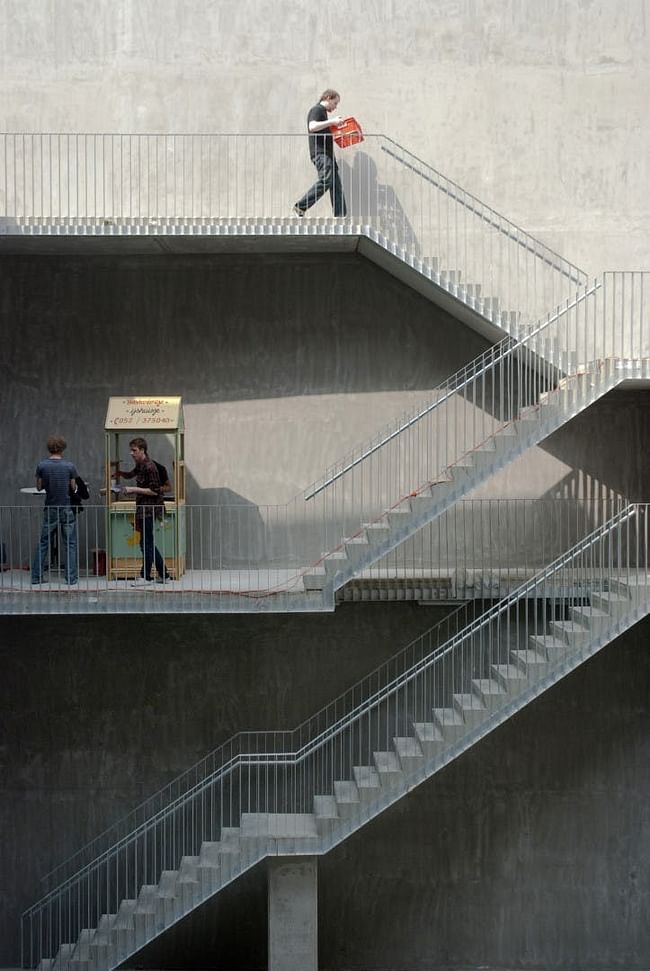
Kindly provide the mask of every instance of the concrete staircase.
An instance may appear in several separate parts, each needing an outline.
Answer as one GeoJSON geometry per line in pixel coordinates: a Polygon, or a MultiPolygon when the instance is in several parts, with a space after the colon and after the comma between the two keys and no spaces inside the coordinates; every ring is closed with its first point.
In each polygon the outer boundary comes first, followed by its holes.
{"type": "Polygon", "coordinates": [[[360,523],[357,531],[341,540],[337,547],[323,554],[318,562],[303,574],[302,581],[306,591],[321,591],[326,602],[333,601],[336,591],[366,570],[418,531],[531,447],[538,444],[590,405],[628,378],[650,377],[650,362],[607,359],[588,364],[572,375],[559,379],[553,389],[540,393],[536,403],[523,407],[512,421],[503,424],[490,436],[441,471],[436,480],[420,485],[372,521],[360,523]]]}
{"type": "MultiPolygon", "coordinates": [[[[386,746],[368,744],[366,758],[350,762],[348,772],[334,777],[325,788],[313,780],[311,812],[241,812],[238,827],[222,828],[219,841],[202,841],[195,855],[181,855],[177,869],[162,871],[156,884],[142,885],[134,897],[122,900],[114,912],[101,914],[95,926],[81,928],[74,941],[61,943],[55,956],[40,960],[39,971],[111,971],[268,855],[292,856],[324,854],[454,759],[650,612],[650,574],[644,570],[616,568],[610,572],[581,604],[567,603],[561,613],[540,625],[539,620],[523,625],[513,646],[511,630],[492,641],[494,661],[486,668],[484,649],[467,655],[475,658],[475,670],[468,670],[459,690],[446,690],[445,697],[408,712],[402,733],[383,732],[386,746]]],[[[472,621],[467,628],[431,656],[418,662],[415,678],[438,663],[443,665],[450,652],[472,643],[485,647],[488,630],[499,630],[498,620],[508,606],[498,605],[472,621]]],[[[590,548],[591,539],[578,543],[576,555],[571,552],[509,598],[509,608],[530,596],[533,590],[590,548]]],[[[596,542],[606,539],[635,515],[627,511],[611,526],[599,529],[596,542]]],[[[343,726],[337,723],[330,731],[338,746],[343,726]]],[[[329,744],[327,738],[315,741],[316,746],[329,744]]],[[[360,720],[366,717],[366,712],[353,714],[360,720]]]]}

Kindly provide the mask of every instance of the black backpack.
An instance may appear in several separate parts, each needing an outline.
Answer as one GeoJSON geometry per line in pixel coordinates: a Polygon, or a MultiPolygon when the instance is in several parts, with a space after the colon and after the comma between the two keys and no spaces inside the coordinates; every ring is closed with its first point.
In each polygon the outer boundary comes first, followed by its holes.
{"type": "Polygon", "coordinates": [[[82,501],[88,500],[90,497],[88,488],[85,482],[80,476],[76,476],[75,480],[77,487],[76,493],[70,489],[70,504],[74,511],[79,513],[83,512],[82,501]]]}

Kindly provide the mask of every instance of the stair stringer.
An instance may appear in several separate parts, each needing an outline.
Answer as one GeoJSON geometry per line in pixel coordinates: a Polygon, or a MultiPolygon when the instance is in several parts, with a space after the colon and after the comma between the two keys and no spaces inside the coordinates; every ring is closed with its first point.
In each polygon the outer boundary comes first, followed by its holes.
{"type": "Polygon", "coordinates": [[[621,364],[614,359],[607,359],[576,375],[562,379],[563,386],[543,395],[538,404],[526,409],[513,421],[502,426],[478,447],[459,457],[456,463],[440,473],[439,481],[419,487],[417,495],[405,495],[392,507],[370,524],[361,525],[357,533],[343,539],[339,546],[325,554],[314,571],[306,571],[303,577],[305,588],[310,590],[322,589],[324,603],[330,606],[334,601],[336,591],[390,553],[424,527],[450,509],[456,502],[487,481],[530,448],[537,445],[629,377],[641,376],[648,368],[648,362],[621,364]],[[368,527],[385,532],[385,537],[371,542],[368,536],[368,527]],[[581,395],[573,393],[579,381],[583,386],[581,395]],[[431,501],[414,508],[422,496],[426,501],[430,495],[431,501]],[[394,526],[390,518],[399,515],[403,520],[394,526]],[[347,546],[354,548],[354,558],[348,555],[347,546]],[[327,562],[331,557],[333,564],[331,569],[327,562]],[[559,407],[562,398],[565,405],[559,407]]]}
{"type": "MultiPolygon", "coordinates": [[[[177,871],[163,871],[158,887],[163,893],[153,927],[129,922],[146,890],[151,901],[153,887],[142,887],[137,901],[123,901],[116,915],[104,915],[96,929],[83,929],[76,942],[62,944],[56,956],[39,962],[40,971],[113,971],[253,867],[271,856],[324,855],[461,755],[650,613],[650,574],[625,572],[608,578],[608,591],[590,595],[600,608],[592,624],[583,608],[583,637],[567,637],[564,657],[544,662],[546,670],[540,671],[541,663],[521,666],[516,689],[495,694],[489,708],[474,708],[486,714],[477,721],[457,720],[449,741],[444,745],[444,722],[440,750],[427,757],[424,724],[412,724],[410,737],[394,739],[398,767],[387,784],[375,784],[376,796],[368,800],[357,799],[359,810],[347,811],[352,802],[340,793],[347,815],[299,814],[244,813],[238,830],[222,830],[222,857],[230,860],[218,879],[194,877],[204,853],[214,861],[214,844],[203,843],[198,857],[183,857],[177,871]],[[185,874],[185,886],[197,885],[186,893],[183,888],[185,874]],[[324,833],[318,821],[327,823],[324,833]]],[[[370,766],[365,769],[379,778],[380,764],[375,753],[377,768],[370,766]]],[[[332,800],[331,794],[314,795],[315,808],[320,800],[332,800]]],[[[334,787],[355,787],[354,780],[334,783],[334,787]]],[[[352,773],[364,772],[364,767],[357,767],[352,773]]],[[[528,639],[539,638],[538,632],[528,639]]]]}

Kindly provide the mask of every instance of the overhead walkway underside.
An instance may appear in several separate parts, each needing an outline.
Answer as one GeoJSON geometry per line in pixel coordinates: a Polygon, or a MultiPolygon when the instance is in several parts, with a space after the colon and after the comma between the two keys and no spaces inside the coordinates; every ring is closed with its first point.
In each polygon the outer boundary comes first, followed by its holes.
{"type": "Polygon", "coordinates": [[[369,225],[361,225],[347,219],[321,218],[250,220],[135,219],[80,221],[69,218],[53,219],[31,217],[17,220],[0,219],[0,255],[113,255],[263,254],[268,253],[288,255],[359,253],[489,340],[499,340],[516,326],[517,314],[500,307],[498,298],[482,293],[479,283],[464,283],[460,270],[439,267],[436,261],[419,259],[395,244],[369,225]]]}

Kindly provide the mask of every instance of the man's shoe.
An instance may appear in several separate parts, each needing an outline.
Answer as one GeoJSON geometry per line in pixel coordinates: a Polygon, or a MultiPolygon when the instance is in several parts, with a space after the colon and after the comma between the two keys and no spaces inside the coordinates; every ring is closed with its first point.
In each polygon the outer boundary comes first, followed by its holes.
{"type": "Polygon", "coordinates": [[[174,578],[170,575],[166,575],[165,577],[157,577],[155,582],[158,584],[167,584],[173,582],[174,578]]]}
{"type": "Polygon", "coordinates": [[[39,578],[32,578],[31,581],[32,585],[39,585],[48,583],[47,579],[43,577],[39,578]]]}
{"type": "Polygon", "coordinates": [[[293,211],[295,215],[301,218],[305,216],[305,210],[301,209],[297,204],[293,206],[293,211]]]}
{"type": "Polygon", "coordinates": [[[143,587],[153,582],[153,578],[149,577],[147,578],[143,577],[139,577],[132,581],[130,585],[132,587],[143,587]]]}

